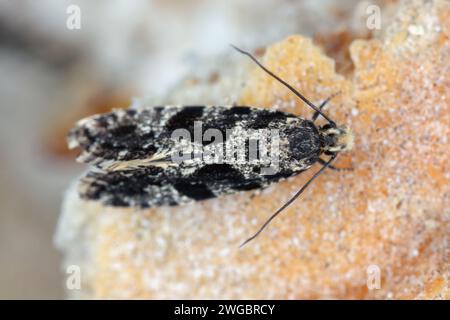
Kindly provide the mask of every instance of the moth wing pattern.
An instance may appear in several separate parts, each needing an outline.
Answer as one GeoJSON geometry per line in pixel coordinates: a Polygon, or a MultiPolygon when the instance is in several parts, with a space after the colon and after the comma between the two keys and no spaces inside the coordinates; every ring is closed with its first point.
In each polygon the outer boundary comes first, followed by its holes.
{"type": "Polygon", "coordinates": [[[155,154],[159,147],[158,143],[162,139],[158,137],[163,131],[161,124],[164,120],[163,117],[170,117],[172,112],[177,112],[172,108],[153,107],[140,110],[131,109],[119,110],[108,113],[91,116],[78,121],[75,127],[69,132],[68,139],[69,148],[81,147],[82,153],[78,156],[77,161],[93,165],[100,166],[105,162],[126,161],[147,158],[155,154]]]}
{"type": "Polygon", "coordinates": [[[70,148],[80,147],[82,151],[77,160],[95,166],[81,179],[79,193],[82,198],[99,201],[107,205],[140,207],[173,206],[192,201],[199,201],[237,192],[264,188],[273,183],[304,171],[317,161],[320,151],[319,136],[314,125],[308,121],[283,112],[242,106],[227,107],[223,106],[166,106],[135,109],[119,110],[104,114],[92,116],[78,122],[75,128],[70,131],[68,139],[70,148]],[[217,129],[224,133],[228,129],[237,131],[235,137],[239,137],[240,130],[273,128],[281,130],[281,137],[280,166],[279,171],[272,175],[261,175],[260,167],[251,164],[205,163],[182,164],[170,165],[163,156],[172,150],[175,142],[171,138],[171,133],[176,129],[184,129],[193,135],[195,121],[203,121],[203,132],[209,128],[217,129]],[[291,151],[301,152],[302,148],[308,152],[307,156],[292,157],[291,151]]]}
{"type": "Polygon", "coordinates": [[[200,201],[240,191],[264,188],[268,184],[262,179],[249,180],[244,178],[237,170],[226,164],[204,166],[202,170],[198,170],[191,175],[181,176],[169,176],[165,170],[157,167],[150,167],[127,171],[99,171],[91,170],[81,180],[79,191],[82,198],[99,201],[107,205],[118,206],[128,206],[145,208],[163,206],[174,206],[194,201],[200,201]]]}

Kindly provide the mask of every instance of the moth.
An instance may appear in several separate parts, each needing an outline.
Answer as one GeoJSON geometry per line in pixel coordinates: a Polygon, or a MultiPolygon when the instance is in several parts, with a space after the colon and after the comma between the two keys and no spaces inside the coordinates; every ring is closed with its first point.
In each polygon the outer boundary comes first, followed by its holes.
{"type": "MultiPolygon", "coordinates": [[[[201,201],[238,192],[265,188],[272,184],[296,175],[319,163],[321,167],[298,192],[269,218],[252,237],[248,238],[241,246],[252,240],[280,213],[288,206],[327,168],[338,169],[331,165],[340,152],[351,150],[353,143],[353,135],[350,129],[344,126],[339,126],[321,110],[332,97],[324,101],[320,106],[316,106],[291,86],[267,69],[252,54],[235,47],[241,53],[248,56],[262,69],[285,86],[315,111],[311,119],[304,119],[285,112],[246,106],[161,106],[121,110],[93,116],[80,120],[68,135],[69,148],[82,148],[77,160],[92,165],[91,170],[81,179],[78,190],[80,198],[99,201],[106,205],[143,208],[180,205],[193,201],[201,201]],[[174,154],[181,150],[192,150],[196,147],[227,147],[231,143],[244,139],[246,131],[262,129],[276,131],[278,135],[277,170],[271,174],[262,174],[263,164],[258,162],[191,161],[174,161],[174,154]],[[182,142],[173,140],[173,134],[177,129],[195,135],[196,125],[200,122],[205,129],[213,129],[228,133],[222,142],[202,141],[199,146],[191,141],[182,142]],[[322,126],[315,123],[320,115],[328,122],[322,126]]],[[[249,155],[250,149],[249,142],[240,145],[244,155],[249,155]]]]}

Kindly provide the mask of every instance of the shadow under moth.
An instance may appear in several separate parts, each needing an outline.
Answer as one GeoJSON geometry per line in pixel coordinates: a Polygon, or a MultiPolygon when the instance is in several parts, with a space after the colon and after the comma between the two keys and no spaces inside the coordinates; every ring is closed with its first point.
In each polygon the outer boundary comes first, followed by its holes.
{"type": "Polygon", "coordinates": [[[321,111],[332,96],[317,107],[291,86],[260,64],[250,53],[234,48],[252,59],[257,65],[288,88],[315,111],[310,121],[288,113],[246,106],[162,106],[120,110],[93,116],[80,120],[68,135],[69,148],[81,147],[81,153],[76,160],[92,165],[91,170],[81,179],[78,191],[82,199],[101,201],[104,205],[145,208],[163,206],[177,206],[188,202],[205,200],[232,193],[265,188],[273,183],[297,175],[319,162],[322,166],[298,192],[268,219],[253,236],[246,240],[241,246],[253,239],[282,211],[298,197],[316,177],[327,168],[336,169],[331,164],[340,152],[350,150],[353,144],[353,135],[347,127],[339,126],[321,111]],[[328,122],[322,126],[314,124],[320,115],[328,122]],[[262,138],[274,139],[275,143],[261,143],[262,138]],[[199,127],[204,134],[197,140],[199,127]],[[266,157],[269,148],[272,152],[271,157],[266,157]]]}

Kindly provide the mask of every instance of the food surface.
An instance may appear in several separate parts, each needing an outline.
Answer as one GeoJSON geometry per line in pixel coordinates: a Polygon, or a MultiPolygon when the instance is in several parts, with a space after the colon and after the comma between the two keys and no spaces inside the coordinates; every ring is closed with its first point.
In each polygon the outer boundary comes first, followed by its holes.
{"type": "MultiPolygon", "coordinates": [[[[182,206],[145,209],[131,208],[115,208],[78,198],[76,181],[67,193],[55,241],[65,254],[65,265],[79,265],[83,271],[82,290],[69,292],[72,296],[95,298],[201,298],[262,299],[307,298],[448,299],[448,244],[450,205],[450,94],[450,2],[437,1],[405,1],[390,22],[379,34],[368,40],[354,40],[349,47],[353,72],[343,75],[336,73],[334,61],[307,37],[294,35],[267,47],[259,57],[265,66],[317,104],[337,93],[324,111],[339,123],[351,127],[355,136],[355,145],[352,151],[337,158],[336,167],[353,167],[352,171],[327,171],[253,242],[239,250],[239,244],[254,232],[269,216],[292,196],[320,167],[316,165],[300,175],[258,192],[246,192],[182,206]]],[[[310,119],[312,111],[285,88],[247,60],[231,51],[230,55],[238,55],[231,61],[218,60],[219,71],[206,82],[186,81],[164,100],[168,104],[210,103],[225,104],[228,96],[238,104],[279,110],[310,119]]],[[[152,105],[150,101],[132,107],[140,108],[152,105]]]]}

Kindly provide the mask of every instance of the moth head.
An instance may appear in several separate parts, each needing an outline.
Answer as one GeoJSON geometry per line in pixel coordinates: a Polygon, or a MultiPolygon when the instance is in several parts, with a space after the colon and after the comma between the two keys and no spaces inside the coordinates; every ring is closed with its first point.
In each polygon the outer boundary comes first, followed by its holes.
{"type": "Polygon", "coordinates": [[[352,149],[354,144],[354,136],[350,128],[343,126],[339,127],[332,126],[328,124],[319,128],[322,144],[322,150],[327,154],[333,154],[339,152],[348,151],[352,149]]]}

